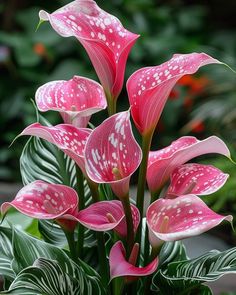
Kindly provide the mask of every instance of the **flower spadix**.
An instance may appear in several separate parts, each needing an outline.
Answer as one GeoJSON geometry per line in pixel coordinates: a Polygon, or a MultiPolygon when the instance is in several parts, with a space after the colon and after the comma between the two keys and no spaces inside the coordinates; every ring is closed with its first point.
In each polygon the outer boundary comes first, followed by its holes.
{"type": "Polygon", "coordinates": [[[125,112],[117,113],[104,121],[101,125],[94,129],[88,139],[85,149],[85,165],[88,176],[96,183],[109,183],[117,196],[121,198],[128,195],[130,177],[138,167],[141,161],[142,152],[133,135],[131,127],[129,110],[125,112]]]}
{"type": "Polygon", "coordinates": [[[174,197],[179,195],[190,194],[188,193],[199,195],[208,195],[213,193],[221,188],[225,183],[229,176],[229,175],[224,173],[220,170],[213,166],[193,163],[181,165],[174,169],[170,177],[170,185],[166,194],[168,198],[174,197]]]}
{"type": "Polygon", "coordinates": [[[214,63],[220,63],[219,61],[203,53],[192,53],[190,54],[176,54],[168,61],[158,66],[148,67],[142,68],[132,74],[127,83],[127,88],[131,109],[132,116],[137,128],[142,135],[153,132],[156,126],[166,102],[171,91],[175,84],[183,75],[195,73],[201,66],[214,63]]]}
{"type": "Polygon", "coordinates": [[[156,258],[150,263],[147,266],[143,267],[139,267],[135,266],[137,258],[138,253],[139,251],[138,244],[135,244],[128,260],[128,262],[126,258],[126,252],[124,247],[121,241],[119,241],[115,243],[110,252],[109,258],[110,268],[110,278],[112,279],[118,277],[135,277],[146,276],[152,274],[157,269],[158,263],[158,259],[156,258]]]}
{"type": "Polygon", "coordinates": [[[125,67],[128,55],[138,36],[126,30],[117,18],[101,9],[93,0],[76,0],[50,14],[44,11],[40,11],[39,15],[41,20],[49,21],[56,32],[64,37],[68,37],[73,36],[77,38],[86,50],[91,60],[99,78],[105,90],[115,98],[116,98],[122,89],[125,67]]]}
{"type": "Polygon", "coordinates": [[[47,83],[38,88],[35,96],[38,109],[43,112],[51,110],[58,111],[61,115],[65,123],[70,123],[77,127],[86,127],[89,120],[92,114],[106,108],[107,104],[105,94],[101,85],[94,81],[83,77],[75,76],[68,81],[63,80],[61,81],[55,81],[47,83]]]}
{"type": "Polygon", "coordinates": [[[189,194],[177,197],[176,199],[160,199],[151,204],[147,210],[147,223],[149,230],[149,240],[153,247],[156,247],[164,241],[175,241],[200,234],[207,231],[221,223],[224,219],[231,222],[233,217],[231,215],[225,216],[220,215],[209,209],[205,203],[201,199],[194,195],[189,194]]]}
{"type": "Polygon", "coordinates": [[[157,151],[151,151],[149,155],[147,173],[147,180],[149,188],[152,192],[155,192],[164,185],[175,168],[196,157],[205,154],[211,153],[215,153],[230,157],[230,151],[222,140],[216,136],[212,136],[206,139],[201,141],[194,137],[188,136],[184,136],[173,142],[167,147],[157,151]]]}
{"type": "MultiPolygon", "coordinates": [[[[77,217],[80,223],[86,227],[93,230],[98,231],[107,231],[113,229],[122,237],[127,237],[127,227],[123,207],[121,202],[116,200],[111,201],[103,201],[95,203],[91,205],[87,208],[83,210],[79,211],[77,217]]],[[[134,229],[136,231],[140,221],[140,216],[139,211],[137,207],[133,205],[131,205],[132,214],[134,229]]]]}
{"type": "Polygon", "coordinates": [[[39,123],[34,123],[29,126],[22,131],[21,135],[30,135],[37,136],[49,142],[54,144],[66,154],[72,158],[77,164],[83,172],[85,172],[84,151],[85,145],[88,138],[92,130],[85,128],[77,128],[71,125],[67,124],[61,124],[51,127],[44,126],[39,123]]]}
{"type": "Polygon", "coordinates": [[[58,184],[50,184],[43,181],[38,180],[31,183],[22,188],[17,194],[14,200],[10,202],[6,202],[2,204],[1,209],[2,214],[4,214],[8,211],[10,207],[13,207],[21,213],[33,218],[40,219],[53,219],[57,220],[59,224],[68,229],[73,230],[77,223],[76,218],[74,218],[74,215],[77,210],[78,206],[78,198],[77,194],[74,189],[70,188],[70,187],[58,184]]]}

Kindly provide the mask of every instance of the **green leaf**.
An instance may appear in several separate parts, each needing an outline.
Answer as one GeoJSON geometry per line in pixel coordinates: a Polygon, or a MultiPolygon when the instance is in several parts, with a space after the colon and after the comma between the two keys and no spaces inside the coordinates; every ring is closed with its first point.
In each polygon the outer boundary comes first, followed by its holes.
{"type": "Polygon", "coordinates": [[[67,244],[67,241],[64,233],[59,225],[52,221],[48,220],[39,220],[38,223],[38,228],[43,238],[46,242],[62,248],[67,244]]]}
{"type": "Polygon", "coordinates": [[[40,258],[35,261],[34,265],[23,270],[17,277],[10,287],[9,291],[0,294],[37,294],[58,295],[62,295],[67,294],[67,295],[98,294],[104,294],[102,289],[96,288],[91,284],[81,272],[79,268],[75,269],[77,270],[76,276],[73,277],[63,270],[56,261],[40,258]]]}
{"type": "Polygon", "coordinates": [[[169,263],[165,270],[161,270],[154,276],[153,280],[153,284],[158,287],[163,292],[167,290],[169,292],[164,294],[192,294],[190,293],[184,293],[183,290],[196,290],[200,287],[201,283],[207,282],[214,281],[218,279],[227,273],[236,273],[236,248],[233,248],[226,251],[220,252],[215,250],[207,253],[195,259],[169,263]]]}
{"type": "Polygon", "coordinates": [[[159,269],[160,267],[163,268],[166,264],[167,266],[170,262],[186,260],[187,259],[185,246],[183,245],[182,241],[178,241],[174,242],[166,242],[162,247],[159,256],[159,269]]]}
{"type": "Polygon", "coordinates": [[[72,277],[81,277],[87,282],[81,282],[81,284],[90,284],[94,293],[87,293],[90,294],[103,294],[102,288],[100,282],[100,277],[92,268],[82,261],[78,259],[77,264],[70,259],[64,251],[54,246],[37,239],[26,234],[20,230],[14,229],[13,234],[13,249],[15,264],[17,267],[16,272],[19,273],[23,269],[33,265],[34,262],[39,258],[44,258],[57,261],[59,265],[63,272],[65,272],[72,277]]]}
{"type": "Polygon", "coordinates": [[[55,183],[68,185],[74,187],[76,182],[75,166],[74,162],[70,159],[61,151],[51,143],[35,137],[31,137],[26,144],[23,150],[20,160],[20,165],[22,180],[24,185],[25,185],[36,180],[42,180],[51,183],[55,183]]]}
{"type": "Polygon", "coordinates": [[[12,233],[11,229],[0,226],[0,275],[7,279],[11,281],[15,278],[15,273],[12,269],[11,265],[12,265],[13,258],[12,241],[12,233]]]}

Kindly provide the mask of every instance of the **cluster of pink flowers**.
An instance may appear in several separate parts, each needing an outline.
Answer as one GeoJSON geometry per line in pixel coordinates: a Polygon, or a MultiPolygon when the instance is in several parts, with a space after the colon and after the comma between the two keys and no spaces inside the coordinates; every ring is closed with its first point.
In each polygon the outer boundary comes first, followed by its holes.
{"type": "Polygon", "coordinates": [[[210,153],[215,153],[230,157],[230,152],[222,140],[214,135],[202,141],[190,136],[181,137],[165,148],[155,151],[149,151],[153,134],[171,90],[180,78],[187,74],[194,74],[201,66],[220,62],[204,53],[176,54],[168,61],[160,65],[142,68],[132,74],[127,83],[130,110],[118,113],[115,112],[117,99],[123,86],[125,67],[130,50],[139,36],[130,32],[124,28],[118,19],[99,8],[93,0],[77,0],[50,14],[40,11],[40,19],[49,21],[56,32],[65,37],[74,36],[83,45],[91,60],[101,84],[84,77],[74,76],[70,81],[52,81],[40,87],[36,93],[36,101],[38,109],[43,112],[52,110],[60,113],[65,123],[50,127],[35,123],[29,126],[21,134],[37,136],[53,144],[74,160],[81,170],[86,180],[96,189],[100,183],[109,184],[117,198],[110,201],[100,201],[94,198],[94,203],[83,210],[79,210],[79,197],[74,189],[64,185],[50,184],[40,180],[34,182],[21,189],[13,201],[5,203],[0,207],[3,214],[12,206],[24,214],[37,219],[53,219],[65,230],[73,232],[78,223],[94,231],[104,231],[115,230],[120,240],[113,245],[109,257],[111,278],[129,276],[135,277],[148,275],[154,272],[158,265],[158,258],[154,257],[152,262],[143,267],[138,264],[140,239],[135,244],[135,235],[145,219],[149,232],[149,240],[152,248],[156,249],[166,241],[176,241],[202,233],[216,226],[224,220],[232,221],[232,216],[222,216],[214,212],[198,197],[213,193],[223,186],[229,176],[213,166],[186,162],[196,157],[210,153]],[[143,201],[130,205],[129,185],[131,176],[138,168],[143,160],[144,172],[142,176],[147,183],[152,196],[152,201],[145,214],[143,214],[143,201]],[[87,127],[91,115],[108,107],[110,117],[93,130],[87,127]],[[140,148],[133,135],[130,119],[130,114],[144,142],[149,138],[146,150],[140,148]],[[131,236],[130,249],[126,252],[124,245],[131,236]],[[169,180],[169,186],[159,198],[159,193],[169,180]]]}

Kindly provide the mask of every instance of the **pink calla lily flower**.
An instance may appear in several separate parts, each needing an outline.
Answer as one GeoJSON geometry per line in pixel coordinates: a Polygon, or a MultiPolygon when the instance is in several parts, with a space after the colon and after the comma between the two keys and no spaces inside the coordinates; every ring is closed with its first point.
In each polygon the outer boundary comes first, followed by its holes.
{"type": "Polygon", "coordinates": [[[172,89],[176,83],[183,75],[195,73],[199,68],[205,65],[215,63],[220,64],[220,62],[206,54],[202,53],[193,53],[189,54],[176,54],[168,61],[158,66],[148,67],[142,68],[131,75],[127,82],[127,88],[131,109],[131,113],[136,126],[139,131],[142,135],[153,132],[158,122],[165,104],[172,89]]]}
{"type": "Polygon", "coordinates": [[[50,22],[55,31],[63,37],[68,37],[72,36],[76,37],[86,50],[91,60],[99,78],[106,92],[110,94],[114,99],[117,98],[122,88],[126,63],[130,51],[136,40],[139,36],[130,32],[125,29],[117,18],[101,9],[93,0],[76,0],[50,14],[44,11],[40,11],[39,15],[41,20],[50,22]]]}
{"type": "Polygon", "coordinates": [[[76,219],[74,215],[77,210],[78,206],[78,198],[77,194],[74,189],[64,185],[56,184],[50,184],[43,181],[37,180],[27,185],[20,190],[17,194],[14,200],[10,202],[6,202],[1,205],[1,211],[3,215],[8,211],[10,207],[13,207],[21,213],[33,218],[40,219],[55,219],[63,227],[69,230],[73,231],[77,223],[76,219]]]}
{"type": "MultiPolygon", "coordinates": [[[[103,201],[95,203],[91,205],[87,208],[83,210],[79,211],[77,217],[80,223],[86,227],[93,230],[98,231],[107,231],[113,229],[122,237],[127,237],[127,227],[123,207],[121,202],[116,200],[112,201],[103,201]]],[[[131,206],[133,221],[134,229],[135,233],[140,221],[140,216],[139,211],[136,206],[132,205],[131,206]]]]}
{"type": "MultiPolygon", "coordinates": [[[[86,227],[95,231],[106,231],[114,229],[121,237],[127,237],[127,229],[124,211],[121,202],[115,200],[98,202],[78,212],[78,205],[79,201],[78,196],[74,189],[64,185],[54,184],[50,184],[40,180],[38,180],[27,185],[20,190],[13,201],[2,203],[1,210],[2,214],[4,214],[8,211],[10,207],[13,207],[23,214],[36,219],[51,219],[55,220],[64,228],[68,230],[73,231],[78,222],[86,227]]],[[[140,215],[136,206],[132,205],[131,207],[134,227],[135,232],[136,231],[140,221],[140,215]]]]}
{"type": "Polygon", "coordinates": [[[149,188],[151,192],[155,192],[163,186],[175,168],[185,163],[191,159],[204,154],[212,153],[216,153],[221,154],[227,157],[230,157],[230,152],[224,142],[216,136],[212,136],[202,141],[198,140],[194,137],[188,136],[184,136],[173,142],[167,147],[157,151],[151,151],[149,155],[147,173],[147,180],[149,188]]]}
{"type": "Polygon", "coordinates": [[[35,96],[37,105],[39,110],[43,112],[50,110],[59,111],[65,123],[72,124],[77,127],[86,127],[89,121],[92,114],[97,112],[107,107],[106,97],[101,85],[94,81],[83,77],[78,76],[74,76],[71,80],[67,81],[55,81],[47,83],[37,89],[36,96],[35,96]]]}
{"type": "Polygon", "coordinates": [[[110,275],[111,281],[113,278],[120,277],[134,277],[132,278],[143,276],[147,276],[153,273],[154,273],[157,268],[158,264],[158,258],[156,258],[150,263],[147,266],[143,267],[137,267],[135,266],[137,257],[138,249],[135,245],[131,254],[129,261],[126,260],[126,253],[123,245],[121,241],[117,241],[113,246],[110,252],[109,260],[110,266],[110,275]],[[133,257],[136,256],[135,258],[133,257]]]}
{"type": "Polygon", "coordinates": [[[231,215],[225,216],[220,215],[209,209],[205,203],[201,199],[194,195],[182,195],[175,199],[159,199],[153,203],[148,207],[146,216],[147,218],[147,223],[149,230],[149,240],[153,247],[157,247],[164,241],[176,241],[203,233],[211,229],[219,224],[224,220],[231,222],[233,218],[231,215]]]}
{"type": "Polygon", "coordinates": [[[67,124],[61,124],[51,127],[44,126],[39,123],[34,123],[29,126],[22,131],[21,135],[30,135],[37,136],[49,142],[54,144],[66,154],[74,160],[84,173],[86,173],[85,170],[84,151],[85,145],[90,134],[92,130],[85,128],[77,128],[71,125],[67,124]]]}
{"type": "Polygon", "coordinates": [[[225,183],[229,176],[229,175],[224,173],[220,170],[210,165],[205,165],[193,163],[181,165],[174,169],[171,175],[170,180],[171,178],[170,185],[166,194],[167,198],[172,198],[177,196],[192,193],[190,194],[203,195],[208,195],[213,193],[220,189],[225,183]]]}
{"type": "Polygon", "coordinates": [[[131,127],[129,110],[114,115],[105,120],[101,125],[94,129],[88,139],[85,149],[85,167],[88,175],[91,180],[97,183],[109,183],[111,186],[115,194],[120,198],[124,197],[128,195],[130,178],[141,162],[142,152],[133,135],[131,127]]]}

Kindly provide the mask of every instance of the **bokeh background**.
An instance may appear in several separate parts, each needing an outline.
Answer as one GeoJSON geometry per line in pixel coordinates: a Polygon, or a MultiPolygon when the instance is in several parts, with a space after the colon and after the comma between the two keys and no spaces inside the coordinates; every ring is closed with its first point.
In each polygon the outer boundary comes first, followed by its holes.
{"type": "MultiPolygon", "coordinates": [[[[75,74],[97,79],[96,75],[86,54],[81,45],[73,38],[64,39],[55,33],[47,22],[42,24],[36,33],[38,21],[38,12],[41,8],[51,12],[69,2],[64,0],[45,1],[40,0],[0,0],[0,135],[0,183],[7,183],[9,187],[15,183],[20,183],[19,158],[26,139],[19,139],[9,148],[10,144],[17,134],[25,127],[36,120],[35,109],[32,102],[37,87],[51,80],[69,79],[75,74]]],[[[230,0],[171,0],[98,0],[97,3],[107,11],[117,16],[128,29],[141,35],[130,55],[127,65],[126,78],[133,72],[143,66],[160,64],[171,57],[175,53],[199,52],[203,51],[226,63],[236,70],[236,0],[230,0]]],[[[193,135],[201,139],[213,134],[219,136],[229,144],[234,160],[236,156],[236,82],[235,74],[226,66],[212,65],[204,68],[195,76],[186,76],[180,81],[172,92],[157,128],[153,145],[156,149],[168,144],[173,140],[184,135],[193,135]]],[[[224,214],[231,211],[236,217],[236,167],[228,159],[218,156],[207,160],[232,176],[226,186],[206,200],[212,208],[224,214]]],[[[127,94],[124,88],[118,103],[118,110],[127,109],[128,105],[127,94]]],[[[236,244],[235,236],[223,229],[218,234],[231,244],[236,244]]],[[[59,118],[54,112],[45,115],[53,123],[59,122],[59,118]]],[[[93,122],[101,121],[101,114],[94,115],[93,122]]]]}

